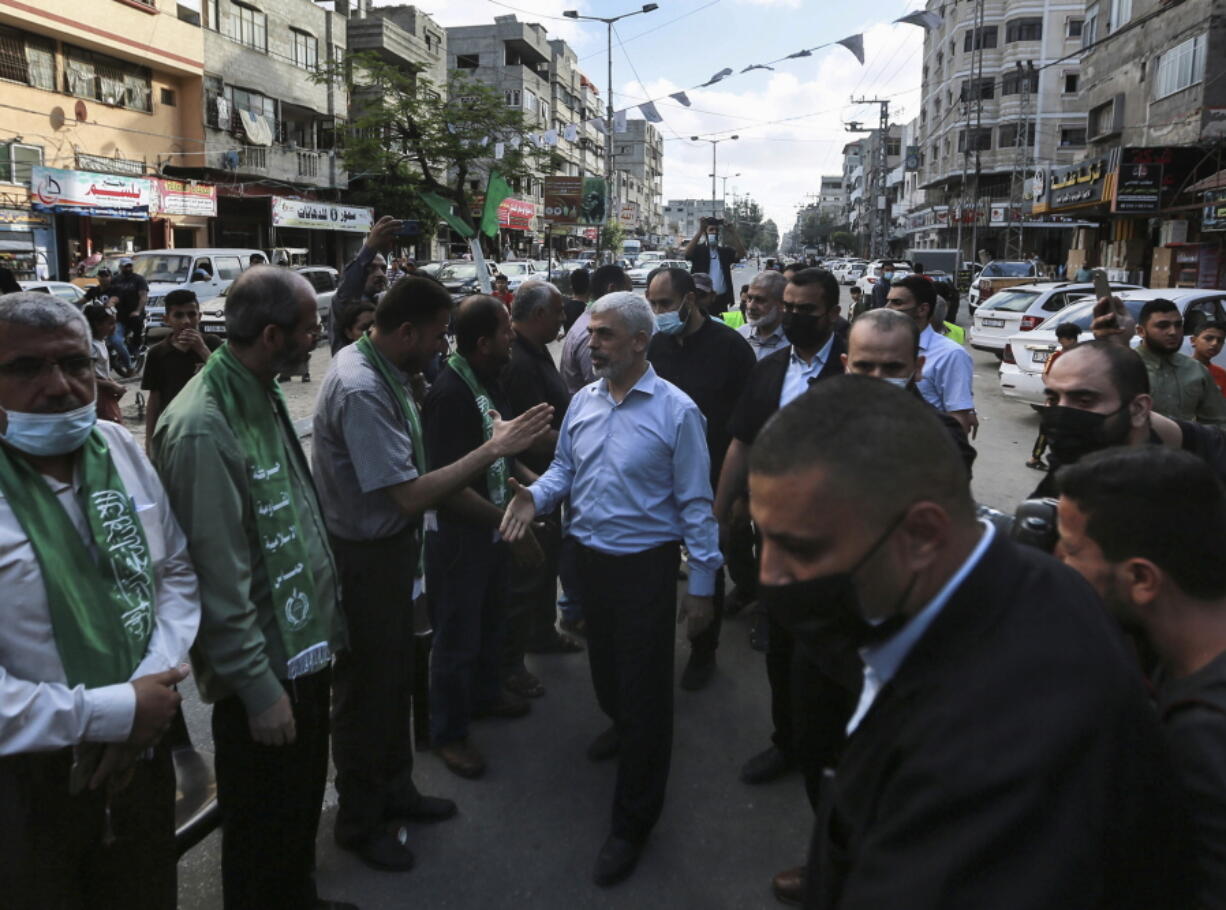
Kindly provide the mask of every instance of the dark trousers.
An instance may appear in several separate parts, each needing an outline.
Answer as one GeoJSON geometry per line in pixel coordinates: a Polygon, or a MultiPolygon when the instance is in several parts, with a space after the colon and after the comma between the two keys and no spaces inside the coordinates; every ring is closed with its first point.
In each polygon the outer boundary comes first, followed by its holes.
{"type": "Polygon", "coordinates": [[[729,576],[744,598],[752,598],[756,595],[758,570],[756,555],[756,535],[752,523],[746,518],[742,520],[733,520],[729,530],[729,538],[724,556],[729,576]]]}
{"type": "Polygon", "coordinates": [[[177,903],[176,854],[174,839],[175,776],[169,748],[164,743],[155,748],[151,759],[137,762],[129,785],[109,796],[107,785],[72,796],[69,792],[69,774],[73,759],[72,749],[16,755],[0,759],[0,907],[47,910],[173,910],[177,903]]]}
{"type": "Polygon", "coordinates": [[[430,684],[431,740],[435,747],[466,739],[473,714],[490,705],[499,696],[502,628],[509,585],[509,552],[506,544],[493,542],[491,528],[440,520],[437,531],[427,532],[427,588],[433,631],[430,684]]]}
{"type": "Polygon", "coordinates": [[[413,577],[418,560],[417,535],[412,527],[385,539],[357,542],[332,537],[333,550],[341,581],[342,608],[348,627],[348,647],[336,656],[333,671],[333,749],[339,805],[335,834],[342,843],[358,843],[381,831],[385,820],[412,804],[418,796],[412,781],[413,761],[412,701],[414,692],[416,643],[414,638],[413,577]]]}
{"type": "Polygon", "coordinates": [[[312,907],[317,897],[314,880],[316,832],[320,817],[328,764],[330,668],[282,683],[291,700],[297,735],[292,745],[270,746],[256,743],[251,736],[247,710],[236,695],[217,701],[212,717],[218,797],[222,818],[222,879],[225,910],[264,910],[270,906],[292,910],[312,907]]]}
{"type": "Polygon", "coordinates": [[[825,769],[836,766],[846,741],[846,726],[858,703],[862,681],[862,666],[857,652],[849,645],[840,653],[824,653],[820,656],[812,654],[802,645],[794,643],[791,672],[792,734],[794,756],[804,779],[807,795],[814,812],[818,808],[822,775],[825,769]]]}
{"type": "Polygon", "coordinates": [[[561,543],[561,530],[557,514],[545,517],[543,526],[533,530],[543,552],[544,558],[542,564],[534,568],[512,566],[510,570],[510,596],[506,614],[502,669],[504,677],[524,670],[524,653],[543,646],[556,636],[558,572],[561,543]]]}
{"type": "Polygon", "coordinates": [[[599,707],[614,723],[621,744],[612,814],[612,834],[637,842],[644,841],[662,811],[670,765],[673,724],[673,665],[679,544],[670,543],[632,555],[608,555],[582,546],[578,553],[591,673],[599,707]]]}

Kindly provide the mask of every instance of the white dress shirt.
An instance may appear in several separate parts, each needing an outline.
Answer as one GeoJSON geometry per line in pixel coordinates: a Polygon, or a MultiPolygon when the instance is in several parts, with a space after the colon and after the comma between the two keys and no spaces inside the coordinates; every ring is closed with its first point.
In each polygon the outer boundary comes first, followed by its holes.
{"type": "MultiPolygon", "coordinates": [[[[0,627],[0,755],[51,750],[83,742],[122,742],[130,735],[135,710],[135,690],[126,680],[88,690],[83,684],[69,688],[53,634],[50,611],[36,554],[4,495],[0,493],[0,589],[3,593],[5,620],[0,627]]],[[[147,540],[154,569],[156,622],[144,657],[131,675],[132,679],[176,667],[183,662],[196,635],[200,617],[198,587],[185,536],[171,511],[158,475],[128,431],[117,424],[100,420],[97,425],[109,449],[118,473],[135,506],[147,540]]],[[[71,484],[44,478],[92,553],[94,544],[78,500],[80,481],[78,469],[71,484]]]]}
{"type": "Polygon", "coordinates": [[[858,705],[847,726],[847,732],[850,736],[868,712],[881,689],[891,680],[913,647],[918,642],[958,588],[979,562],[995,535],[995,528],[989,521],[981,520],[985,529],[978,543],[961,566],[927,605],[892,637],[877,645],[861,648],[860,652],[864,665],[864,681],[858,705]]]}
{"type": "Polygon", "coordinates": [[[814,357],[812,361],[807,363],[797,355],[794,348],[791,350],[789,362],[781,388],[779,407],[784,407],[807,390],[811,382],[817,378],[829,358],[834,339],[833,331],[827,341],[814,357]]]}
{"type": "Polygon", "coordinates": [[[757,327],[747,323],[741,326],[737,330],[750,344],[758,361],[789,344],[783,332],[781,320],[775,328],[764,336],[759,336],[757,327]]]}
{"type": "Polygon", "coordinates": [[[937,334],[929,325],[921,332],[919,353],[925,358],[920,379],[917,383],[917,389],[926,401],[939,411],[950,412],[972,410],[974,406],[972,384],[974,368],[972,358],[964,348],[944,335],[937,334]]]}
{"type": "Polygon", "coordinates": [[[710,270],[709,274],[712,282],[712,291],[718,295],[724,294],[727,290],[722,265],[719,246],[714,246],[710,248],[710,270]]]}

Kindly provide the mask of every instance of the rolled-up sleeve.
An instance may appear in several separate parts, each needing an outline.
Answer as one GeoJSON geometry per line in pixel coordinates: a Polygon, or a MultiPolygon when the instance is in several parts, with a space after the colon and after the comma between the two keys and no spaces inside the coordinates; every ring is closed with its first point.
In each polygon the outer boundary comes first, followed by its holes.
{"type": "Polygon", "coordinates": [[[673,452],[674,494],[681,519],[682,538],[689,553],[688,591],[691,595],[705,597],[713,595],[715,587],[715,574],[724,565],[718,542],[718,529],[713,510],[713,496],[710,481],[710,464],[707,446],[705,421],[695,405],[680,409],[676,440],[673,452]]]}
{"type": "Polygon", "coordinates": [[[568,410],[561,426],[553,460],[548,468],[529,489],[533,499],[537,515],[543,515],[553,512],[557,507],[570,493],[574,478],[574,468],[572,438],[572,416],[578,409],[579,402],[578,401],[568,410]]]}

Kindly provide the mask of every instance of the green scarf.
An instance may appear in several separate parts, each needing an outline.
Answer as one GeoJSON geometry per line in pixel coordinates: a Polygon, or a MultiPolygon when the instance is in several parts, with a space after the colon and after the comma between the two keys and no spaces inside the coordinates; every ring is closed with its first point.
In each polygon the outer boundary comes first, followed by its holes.
{"type": "MultiPolygon", "coordinates": [[[[406,393],[403,385],[392,371],[386,359],[378,352],[367,334],[363,334],[356,343],[357,348],[383,379],[402,409],[408,428],[413,452],[413,456],[419,475],[423,475],[429,470],[421,419],[416,405],[406,393]]],[[[415,579],[424,579],[424,535],[418,530],[419,550],[415,579]]]]}
{"type": "Polygon", "coordinates": [[[81,504],[97,556],[86,546],[65,510],[40,474],[20,455],[0,445],[0,488],[30,541],[39,565],[49,607],[55,640],[69,686],[85,685],[88,689],[127,681],[144,656],[154,627],[155,589],[154,571],[143,527],[99,431],[94,428],[80,451],[81,504]]]}
{"type": "MultiPolygon", "coordinates": [[[[457,352],[449,357],[448,364],[464,381],[472,392],[481,415],[484,439],[488,441],[493,435],[493,419],[489,413],[493,406],[493,401],[476,376],[467,360],[457,352]]],[[[501,508],[509,501],[508,464],[506,458],[498,458],[486,469],[486,481],[489,497],[493,504],[501,508]]]]}
{"type": "Polygon", "coordinates": [[[273,610],[287,655],[287,675],[291,679],[321,670],[330,663],[329,619],[315,599],[315,585],[290,475],[292,453],[288,450],[278,425],[292,427],[279,386],[262,384],[233,354],[228,344],[224,344],[204,363],[203,379],[234,432],[246,459],[250,483],[251,506],[269,585],[273,610]]]}

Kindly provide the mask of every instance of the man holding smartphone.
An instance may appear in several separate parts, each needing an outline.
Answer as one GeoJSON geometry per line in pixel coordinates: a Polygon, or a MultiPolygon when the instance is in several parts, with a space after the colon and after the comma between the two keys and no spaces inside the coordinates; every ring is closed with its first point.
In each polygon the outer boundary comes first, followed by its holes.
{"type": "Polygon", "coordinates": [[[725,224],[722,218],[705,217],[700,220],[700,227],[684,251],[684,257],[690,262],[692,274],[706,273],[710,275],[716,302],[710,315],[717,315],[733,306],[733,284],[731,274],[731,264],[746,256],[746,248],[733,224],[725,224]],[[729,245],[723,245],[720,241],[721,230],[729,245]]]}

